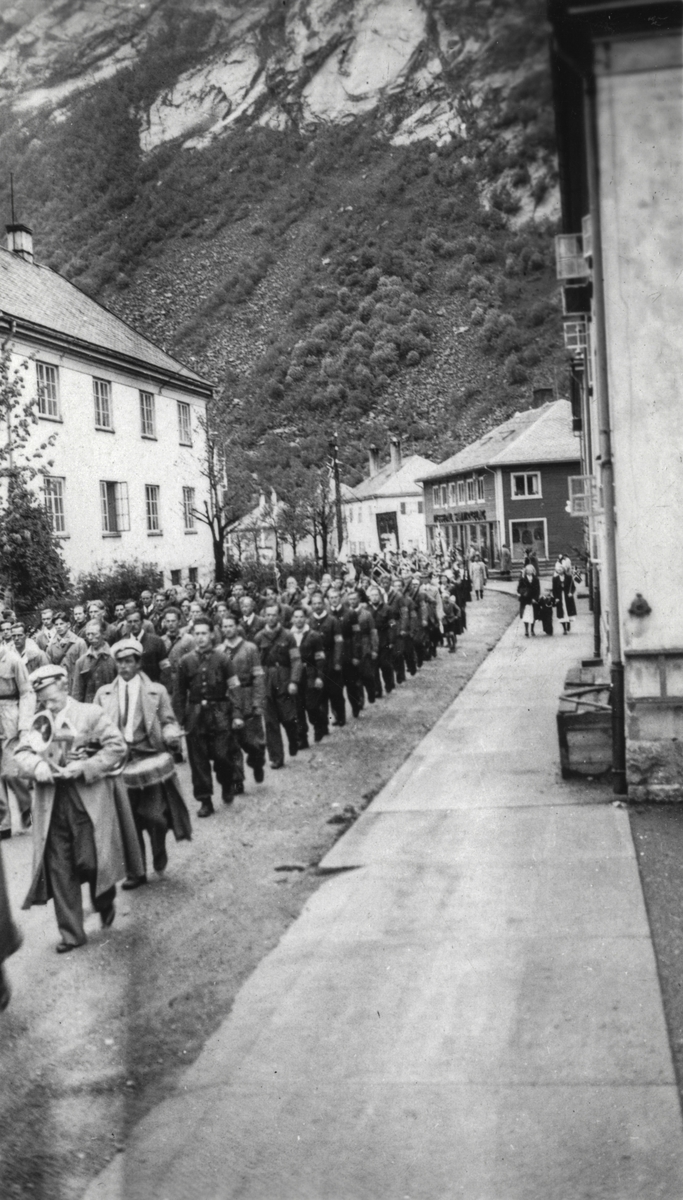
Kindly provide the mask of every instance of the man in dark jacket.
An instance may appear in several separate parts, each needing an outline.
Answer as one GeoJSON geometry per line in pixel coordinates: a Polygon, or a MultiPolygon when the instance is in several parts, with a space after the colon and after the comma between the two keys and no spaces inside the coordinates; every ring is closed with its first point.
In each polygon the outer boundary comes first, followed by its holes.
{"type": "Polygon", "coordinates": [[[85,641],[89,649],[77,660],[71,684],[70,694],[79,702],[92,704],[99,688],[111,683],[116,676],[117,670],[116,663],[109,646],[105,639],[103,626],[100,620],[87,622],[84,631],[85,641]]]}
{"type": "Polygon", "coordinates": [[[280,728],[284,727],[287,737],[290,756],[296,756],[298,749],[298,738],[296,708],[296,698],[302,670],[301,659],[296,642],[290,631],[284,629],[281,623],[279,604],[271,602],[263,609],[267,626],[256,635],[256,644],[264,671],[265,694],[264,712],[267,749],[272,769],[278,769],[284,766],[284,749],[280,728]]]}
{"type": "Polygon", "coordinates": [[[251,643],[255,643],[256,636],[265,626],[265,621],[263,617],[256,614],[255,609],[254,601],[251,596],[243,595],[240,601],[240,613],[235,618],[239,625],[242,637],[251,643]]]}
{"type": "Polygon", "coordinates": [[[343,641],[340,621],[326,610],[324,597],[320,591],[311,593],[309,620],[310,628],[321,636],[325,655],[324,680],[324,707],[326,728],[328,717],[328,703],[332,710],[334,719],[333,723],[340,727],[346,724],[346,714],[343,687],[342,665],[343,641]]]}
{"type": "Polygon", "coordinates": [[[202,818],[210,816],[214,811],[212,799],[213,790],[211,763],[221,788],[224,803],[231,804],[234,798],[234,732],[242,727],[240,687],[239,676],[225,654],[212,646],[212,624],[208,616],[195,619],[193,632],[197,648],[181,658],[178,673],[178,697],[185,727],[194,794],[200,805],[197,815],[202,818]]]}
{"type": "Polygon", "coordinates": [[[314,730],[314,738],[317,743],[328,733],[326,712],[324,706],[324,684],[325,652],[320,634],[310,629],[305,611],[302,604],[294,605],[292,616],[292,634],[297,644],[302,662],[302,672],[296,699],[297,709],[298,749],[303,750],[309,747],[307,715],[314,730]]]}
{"type": "MultiPolygon", "coordinates": [[[[378,637],[374,621],[367,604],[363,601],[361,590],[352,591],[349,597],[349,617],[352,622],[350,645],[352,666],[358,673],[361,707],[364,688],[369,704],[374,703],[376,698],[375,681],[375,665],[378,654],[378,637]]],[[[343,637],[347,636],[343,628],[343,637]]]]}
{"type": "Polygon", "coordinates": [[[252,769],[255,782],[262,783],[264,778],[265,750],[265,738],[263,722],[264,694],[264,673],[259,653],[254,643],[243,638],[233,613],[228,613],[222,620],[223,643],[220,648],[226,655],[239,678],[240,683],[242,726],[236,732],[237,747],[234,762],[235,792],[240,795],[244,788],[244,769],[242,755],[243,750],[247,763],[252,769]]]}
{"type": "Polygon", "coordinates": [[[378,640],[378,653],[375,662],[375,691],[378,698],[383,696],[382,681],[388,695],[395,687],[395,682],[393,658],[393,648],[396,636],[396,618],[382,597],[379,587],[372,584],[368,590],[369,608],[376,628],[378,640]]]}
{"type": "Polygon", "coordinates": [[[128,613],[128,625],[131,636],[141,643],[143,650],[140,669],[153,682],[162,682],[166,685],[168,678],[169,665],[167,648],[164,640],[155,633],[144,628],[142,614],[138,610],[128,613]]]}

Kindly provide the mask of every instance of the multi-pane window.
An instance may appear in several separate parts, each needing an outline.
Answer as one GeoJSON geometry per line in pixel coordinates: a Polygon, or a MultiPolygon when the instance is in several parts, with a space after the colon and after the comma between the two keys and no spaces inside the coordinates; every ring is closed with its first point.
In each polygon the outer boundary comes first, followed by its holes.
{"type": "Polygon", "coordinates": [[[172,569],[170,573],[172,586],[177,586],[181,584],[181,569],[172,569]]]}
{"type": "Polygon", "coordinates": [[[191,583],[198,583],[198,568],[194,567],[190,567],[188,570],[188,581],[191,583]]]}
{"type": "Polygon", "coordinates": [[[465,480],[458,480],[457,484],[458,504],[462,505],[466,503],[466,495],[465,480]]]}
{"type": "Polygon", "coordinates": [[[478,476],[476,481],[477,497],[477,501],[484,501],[485,497],[484,488],[484,476],[478,476]]]}
{"type": "Polygon", "coordinates": [[[422,514],[424,510],[424,506],[423,501],[418,501],[417,504],[417,508],[418,514],[422,514]]]}
{"type": "Polygon", "coordinates": [[[471,478],[466,481],[467,495],[467,502],[474,502],[476,497],[476,490],[475,479],[471,478]]]}
{"type": "Polygon", "coordinates": [[[109,430],[113,429],[111,384],[108,380],[93,378],[93,389],[96,427],[109,430]]]}
{"type": "Polygon", "coordinates": [[[446,508],[447,502],[447,485],[443,484],[441,487],[441,506],[446,508]]]}
{"type": "Polygon", "coordinates": [[[453,481],[448,486],[448,490],[449,506],[455,506],[456,502],[456,485],[453,481]]]}
{"type": "Polygon", "coordinates": [[[45,507],[54,533],[66,533],[64,501],[64,478],[45,476],[44,481],[44,493],[45,507]]]}
{"type": "Polygon", "coordinates": [[[536,472],[513,474],[511,478],[512,488],[512,498],[536,497],[540,497],[541,493],[540,480],[540,473],[536,472]]]}
{"type": "Polygon", "coordinates": [[[183,402],[177,402],[178,417],[179,437],[180,444],[191,446],[192,442],[191,407],[189,403],[183,402]]]}
{"type": "Polygon", "coordinates": [[[433,504],[434,508],[440,506],[441,495],[440,491],[440,487],[438,485],[433,487],[432,492],[433,504]]]}
{"type": "Polygon", "coordinates": [[[160,489],[158,485],[145,485],[146,520],[148,533],[157,533],[161,531],[160,524],[160,505],[159,501],[160,493],[160,489]]]}
{"type": "Polygon", "coordinates": [[[42,362],[36,362],[38,401],[38,408],[40,416],[56,419],[60,419],[58,379],[58,367],[42,362]]]}
{"type": "Polygon", "coordinates": [[[144,391],[140,391],[141,436],[149,438],[156,438],[155,403],[155,399],[154,394],[144,391]]]}
{"type": "Polygon", "coordinates": [[[100,481],[100,492],[102,527],[102,533],[115,534],[130,530],[128,487],[127,482],[107,481],[100,481]]]}
{"type": "Polygon", "coordinates": [[[187,532],[195,529],[195,489],[191,487],[183,487],[183,509],[184,527],[187,532]]]}

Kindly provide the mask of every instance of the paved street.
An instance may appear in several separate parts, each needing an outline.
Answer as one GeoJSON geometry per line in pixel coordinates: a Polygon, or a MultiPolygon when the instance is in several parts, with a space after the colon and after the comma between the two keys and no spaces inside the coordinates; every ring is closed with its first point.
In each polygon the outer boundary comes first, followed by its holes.
{"type": "Polygon", "coordinates": [[[432,731],[321,865],[331,874],[277,947],[248,979],[228,1017],[167,1101],[151,1112],[107,1171],[90,1187],[86,1200],[225,1200],[236,1197],[258,1200],[432,1200],[439,1196],[478,1200],[678,1199],[683,1193],[683,1130],[652,948],[626,811],[611,805],[609,792],[559,780],[554,712],[565,671],[590,645],[589,619],[582,615],[578,634],[525,640],[516,621],[432,731]]]}

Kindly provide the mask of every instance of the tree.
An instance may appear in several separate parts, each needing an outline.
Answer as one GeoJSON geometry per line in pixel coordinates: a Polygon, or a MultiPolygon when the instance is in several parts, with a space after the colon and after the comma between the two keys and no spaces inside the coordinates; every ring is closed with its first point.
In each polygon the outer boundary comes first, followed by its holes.
{"type": "Polygon", "coordinates": [[[33,485],[48,473],[53,461],[43,462],[43,456],[56,439],[54,434],[33,450],[33,435],[38,424],[37,399],[24,397],[26,362],[13,369],[10,342],[8,338],[0,349],[0,425],[6,429],[6,440],[0,444],[0,479],[3,485],[0,500],[0,572],[10,604],[22,613],[35,609],[48,595],[63,595],[69,590],[69,576],[53,526],[51,517],[37,495],[33,485]]]}
{"type": "Polygon", "coordinates": [[[213,412],[209,416],[204,424],[206,439],[206,457],[202,472],[208,483],[208,496],[201,507],[194,510],[195,518],[209,527],[212,536],[215,578],[216,582],[224,582],[228,530],[248,510],[249,502],[254,490],[254,481],[238,445],[231,441],[227,432],[224,414],[213,412]]]}

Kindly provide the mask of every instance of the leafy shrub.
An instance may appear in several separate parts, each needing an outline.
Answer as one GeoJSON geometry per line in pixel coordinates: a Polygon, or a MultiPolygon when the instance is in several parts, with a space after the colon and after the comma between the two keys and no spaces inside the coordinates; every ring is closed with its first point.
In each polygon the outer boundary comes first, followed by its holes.
{"type": "Polygon", "coordinates": [[[495,246],[489,239],[484,238],[478,243],[475,255],[477,262],[483,264],[493,262],[497,258],[495,246]]]}
{"type": "Polygon", "coordinates": [[[505,359],[505,374],[506,382],[511,385],[517,385],[527,381],[528,375],[524,367],[521,363],[516,353],[512,353],[505,359]]]}
{"type": "Polygon", "coordinates": [[[418,352],[413,350],[414,351],[410,351],[406,357],[406,361],[407,365],[411,367],[419,365],[420,361],[420,356],[418,352]]]}
{"type": "Polygon", "coordinates": [[[110,613],[115,602],[121,599],[138,599],[143,590],[157,591],[163,584],[163,574],[154,563],[147,563],[134,559],[126,561],[116,561],[109,567],[100,567],[92,571],[83,573],[78,576],[75,585],[75,591],[82,603],[94,599],[102,599],[110,613]]]}

